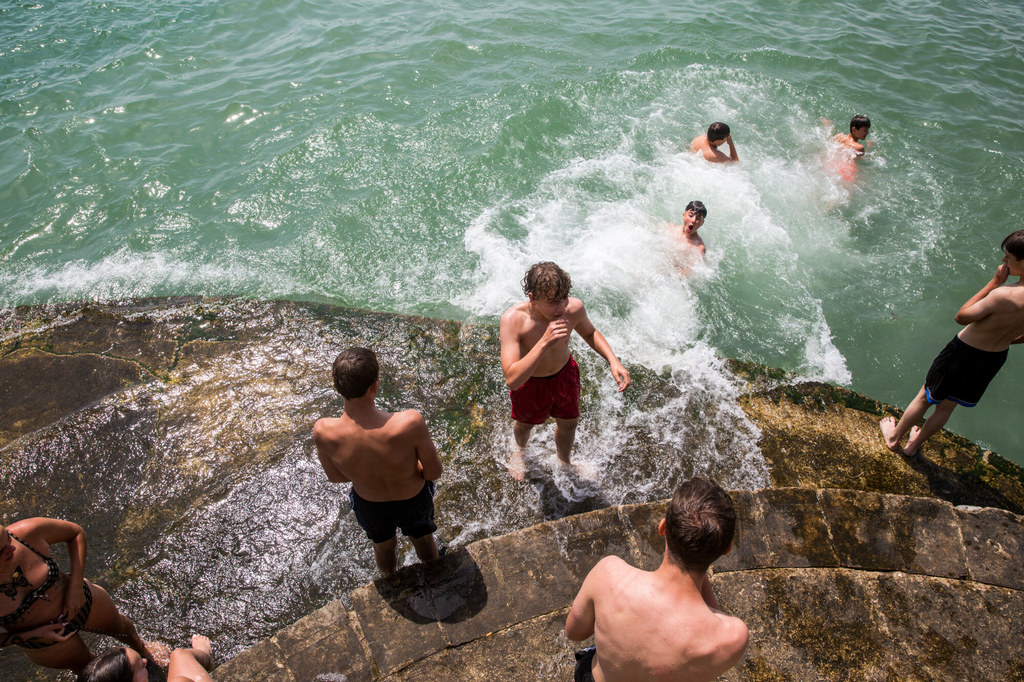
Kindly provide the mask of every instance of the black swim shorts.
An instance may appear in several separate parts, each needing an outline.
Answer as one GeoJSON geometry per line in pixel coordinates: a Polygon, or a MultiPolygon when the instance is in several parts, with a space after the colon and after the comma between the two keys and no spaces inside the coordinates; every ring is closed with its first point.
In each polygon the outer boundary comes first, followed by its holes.
{"type": "Polygon", "coordinates": [[[973,407],[977,404],[990,382],[1002,366],[1008,355],[1008,350],[994,352],[977,349],[954,336],[933,362],[925,379],[926,398],[930,404],[937,404],[945,400],[951,400],[962,406],[973,407]]]}
{"type": "Polygon", "coordinates": [[[594,682],[592,670],[593,660],[596,653],[596,647],[592,646],[575,652],[576,664],[574,672],[574,682],[594,682]]]}
{"type": "Polygon", "coordinates": [[[367,501],[357,495],[354,490],[350,490],[349,499],[358,523],[366,532],[369,539],[375,543],[381,543],[396,537],[396,529],[400,528],[405,536],[416,539],[435,532],[433,499],[435,490],[435,482],[426,480],[423,489],[415,496],[407,500],[379,502],[367,501]]]}

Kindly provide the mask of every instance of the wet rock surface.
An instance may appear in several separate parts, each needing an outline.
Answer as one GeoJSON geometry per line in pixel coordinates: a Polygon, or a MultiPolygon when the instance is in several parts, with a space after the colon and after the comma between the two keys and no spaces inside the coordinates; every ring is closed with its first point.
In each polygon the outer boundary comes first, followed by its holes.
{"type": "MultiPolygon", "coordinates": [[[[723,680],[768,680],[1019,679],[1024,670],[1024,622],[1024,575],[1015,559],[1024,530],[1024,517],[996,509],[961,509],[937,499],[827,489],[782,488],[732,493],[741,517],[737,548],[717,563],[711,582],[724,609],[747,622],[751,641],[744,659],[723,680]],[[904,534],[906,521],[914,522],[916,532],[904,534]]],[[[378,580],[353,592],[349,609],[339,600],[217,668],[217,680],[414,680],[571,679],[576,645],[566,639],[562,628],[574,593],[595,563],[610,551],[650,571],[661,562],[651,529],[664,512],[665,502],[608,508],[547,523],[501,537],[471,543],[457,555],[404,569],[395,578],[378,580]]]]}
{"type": "MultiPolygon", "coordinates": [[[[531,678],[566,678],[573,648],[561,632],[565,610],[592,564],[609,552],[650,568],[660,560],[659,503],[679,480],[695,474],[717,477],[727,488],[775,488],[733,492],[741,515],[741,537],[714,579],[722,603],[757,631],[747,658],[729,679],[938,679],[943,652],[958,652],[954,678],[1000,679],[1023,675],[1017,651],[976,644],[1021,641],[1002,613],[1021,615],[1019,571],[1006,557],[1020,556],[1024,472],[1011,462],[946,431],[931,440],[917,457],[906,460],[883,447],[876,423],[894,409],[835,386],[795,382],[776,370],[734,362],[740,406],[751,422],[729,437],[756,437],[760,463],[729,458],[735,443],[695,431],[679,444],[667,444],[631,414],[664,410],[680,389],[655,372],[631,365],[635,383],[625,395],[621,413],[584,416],[583,434],[614,421],[616,453],[590,481],[539,468],[514,482],[503,465],[508,438],[507,400],[497,360],[497,328],[299,303],[181,298],[0,310],[0,471],[11,492],[0,499],[0,519],[45,515],[77,520],[89,532],[88,576],[107,587],[145,634],[181,645],[197,630],[213,636],[220,661],[250,647],[217,670],[218,679],[447,679],[531,678]],[[313,419],[341,411],[330,385],[329,362],[348,344],[374,347],[382,360],[382,406],[423,410],[441,450],[447,474],[438,496],[438,522],[454,550],[435,567],[409,566],[394,581],[375,580],[368,544],[348,514],[341,491],[324,480],[308,437],[313,419]],[[720,459],[694,455],[709,446],[722,451],[720,459]],[[964,615],[949,619],[954,604],[964,615]]],[[[0,652],[0,679],[59,679],[25,665],[16,650],[0,652]]],[[[604,370],[584,356],[584,402],[594,405],[604,370]]],[[[697,400],[687,421],[704,421],[716,405],[697,400]]]]}

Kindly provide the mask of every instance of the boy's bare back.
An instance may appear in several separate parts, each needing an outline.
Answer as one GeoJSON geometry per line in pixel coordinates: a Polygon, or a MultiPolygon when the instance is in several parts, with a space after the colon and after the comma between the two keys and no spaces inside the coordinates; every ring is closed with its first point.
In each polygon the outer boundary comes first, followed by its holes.
{"type": "Polygon", "coordinates": [[[595,642],[597,654],[594,670],[595,678],[609,681],[626,680],[679,680],[696,681],[713,680],[734,665],[744,653],[748,636],[747,627],[741,620],[709,607],[698,593],[678,590],[677,586],[658,579],[657,573],[638,569],[617,557],[605,557],[587,579],[586,594],[592,597],[595,611],[595,642]]]}
{"type": "Polygon", "coordinates": [[[351,481],[357,494],[367,501],[385,501],[410,499],[420,492],[426,480],[435,480],[440,474],[440,462],[422,415],[416,409],[395,413],[377,410],[354,419],[345,413],[339,418],[319,419],[314,426],[313,435],[319,457],[330,480],[336,482],[351,481]]]}

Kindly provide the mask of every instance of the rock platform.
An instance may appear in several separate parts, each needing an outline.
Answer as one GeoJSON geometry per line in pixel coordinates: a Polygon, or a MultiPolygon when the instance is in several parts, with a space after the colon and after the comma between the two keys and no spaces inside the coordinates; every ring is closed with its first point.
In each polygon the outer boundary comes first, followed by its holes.
{"type": "MultiPolygon", "coordinates": [[[[1020,555],[1024,538],[1024,469],[1011,461],[944,430],[909,460],[884,448],[877,422],[897,409],[840,387],[797,379],[771,368],[721,359],[736,377],[736,393],[727,407],[743,414],[743,436],[727,442],[728,427],[668,445],[619,415],[612,420],[624,441],[593,491],[576,502],[561,497],[548,472],[513,482],[495,451],[508,440],[506,395],[496,358],[497,328],[297,302],[186,297],[0,309],[0,473],[9,493],[0,497],[0,520],[40,515],[72,519],[89,529],[88,577],[107,588],[147,635],[183,645],[190,631],[213,635],[217,657],[230,658],[214,672],[219,680],[569,679],[574,645],[561,633],[569,603],[590,567],[607,553],[651,569],[662,555],[654,528],[675,481],[697,474],[716,478],[733,491],[742,518],[735,550],[718,564],[713,583],[724,608],[747,621],[753,637],[746,657],[726,680],[1024,680],[1020,555]],[[308,432],[314,419],[339,410],[329,379],[329,362],[344,344],[380,348],[386,407],[413,407],[427,413],[447,468],[437,510],[445,538],[459,537],[449,555],[429,566],[413,565],[392,579],[374,581],[370,548],[318,466],[308,432]],[[739,473],[751,461],[736,454],[756,438],[756,485],[739,473]],[[483,510],[515,532],[499,535],[478,521],[483,510]],[[183,572],[164,559],[195,549],[183,572]],[[627,492],[611,500],[603,492],[614,485],[627,492]],[[265,538],[293,537],[286,550],[265,538]]],[[[697,400],[675,410],[678,388],[651,368],[630,365],[634,382],[622,401],[636,414],[673,412],[682,427],[714,419],[722,404],[697,400]]],[[[28,664],[19,651],[0,651],[0,679],[38,682],[68,678],[28,664]]],[[[590,405],[598,398],[602,367],[590,366],[583,383],[590,405]]]]}
{"type": "MultiPolygon", "coordinates": [[[[834,489],[781,488],[731,492],[738,514],[738,535],[733,551],[715,564],[712,582],[723,609],[748,623],[751,645],[740,664],[721,678],[732,680],[1024,680],[1024,578],[1019,559],[1024,547],[1024,517],[996,508],[962,508],[938,499],[834,489]]],[[[217,681],[330,682],[362,680],[572,680],[574,642],[567,641],[562,628],[572,599],[589,570],[601,557],[612,553],[649,570],[660,564],[664,545],[655,528],[666,502],[608,508],[541,524],[504,536],[475,542],[427,565],[414,565],[353,591],[235,657],[215,671],[217,681]]]]}

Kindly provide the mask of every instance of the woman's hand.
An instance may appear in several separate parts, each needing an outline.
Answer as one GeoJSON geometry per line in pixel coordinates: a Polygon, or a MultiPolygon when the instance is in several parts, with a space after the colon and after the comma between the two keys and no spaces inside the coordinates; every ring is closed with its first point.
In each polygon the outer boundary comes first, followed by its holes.
{"type": "Polygon", "coordinates": [[[20,646],[36,644],[57,644],[66,641],[77,633],[62,634],[65,627],[64,623],[56,623],[43,625],[30,630],[8,634],[2,643],[3,646],[16,645],[20,646]]]}
{"type": "Polygon", "coordinates": [[[83,582],[79,581],[77,585],[71,580],[69,580],[65,592],[62,615],[63,619],[70,621],[76,616],[84,605],[86,601],[83,582]]]}

